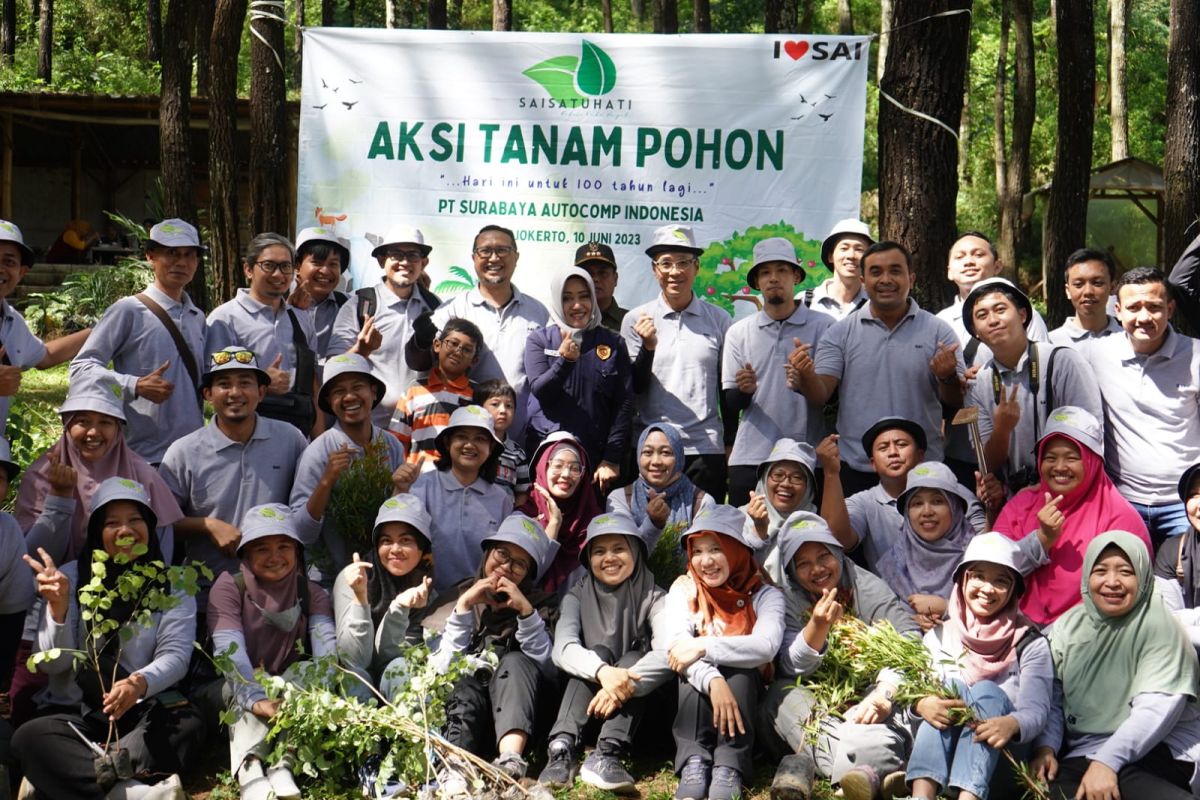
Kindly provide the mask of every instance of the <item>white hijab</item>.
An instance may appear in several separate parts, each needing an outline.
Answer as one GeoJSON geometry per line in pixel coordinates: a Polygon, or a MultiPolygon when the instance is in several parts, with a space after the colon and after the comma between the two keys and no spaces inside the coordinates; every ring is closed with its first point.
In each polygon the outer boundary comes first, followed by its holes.
{"type": "Polygon", "coordinates": [[[584,332],[600,326],[602,313],[596,301],[596,293],[591,276],[584,270],[578,267],[568,267],[557,272],[551,279],[551,296],[550,315],[554,323],[564,332],[570,331],[570,336],[577,344],[581,344],[584,332]],[[573,277],[578,277],[585,281],[592,300],[592,314],[588,324],[581,328],[574,328],[566,320],[563,308],[562,293],[566,282],[573,277]]]}

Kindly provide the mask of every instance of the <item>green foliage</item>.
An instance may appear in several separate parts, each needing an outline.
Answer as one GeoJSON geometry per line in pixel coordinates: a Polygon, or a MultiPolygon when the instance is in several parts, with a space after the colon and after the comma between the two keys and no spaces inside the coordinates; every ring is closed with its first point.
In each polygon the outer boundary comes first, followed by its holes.
{"type": "Polygon", "coordinates": [[[669,587],[680,576],[687,571],[683,552],[680,546],[680,537],[687,526],[682,523],[671,523],[664,527],[663,531],[648,559],[647,563],[660,586],[669,587]]]}
{"type": "Polygon", "coordinates": [[[458,280],[445,280],[437,284],[433,291],[441,295],[458,293],[468,291],[476,286],[476,279],[473,274],[461,266],[457,265],[451,265],[448,270],[451,276],[458,280]]]}
{"type": "Polygon", "coordinates": [[[66,277],[58,289],[51,292],[30,293],[24,313],[32,331],[41,338],[46,339],[94,325],[108,308],[118,300],[144,290],[153,280],[153,273],[148,262],[130,258],[113,267],[74,273],[66,277]]]}
{"type": "MultiPolygon", "coordinates": [[[[63,429],[62,421],[57,414],[53,405],[42,401],[15,399],[10,408],[7,423],[7,433],[10,443],[12,461],[24,469],[59,440],[63,429]]],[[[3,502],[3,511],[11,512],[14,507],[20,484],[20,474],[17,479],[10,482],[7,496],[3,502]]]]}
{"type": "Polygon", "coordinates": [[[338,532],[350,550],[365,552],[370,549],[375,518],[382,503],[394,493],[387,441],[377,440],[367,445],[363,455],[355,459],[339,478],[331,495],[328,511],[334,530],[338,532]]]}

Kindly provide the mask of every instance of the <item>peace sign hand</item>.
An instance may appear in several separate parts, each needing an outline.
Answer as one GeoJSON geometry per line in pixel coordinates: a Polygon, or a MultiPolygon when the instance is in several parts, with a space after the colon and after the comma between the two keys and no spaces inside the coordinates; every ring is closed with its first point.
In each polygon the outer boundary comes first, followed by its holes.
{"type": "Polygon", "coordinates": [[[70,581],[57,567],[53,559],[45,549],[39,547],[38,552],[41,562],[25,553],[22,558],[35,572],[35,580],[38,594],[43,597],[50,609],[53,620],[59,624],[65,623],[69,599],[70,581]]]}
{"type": "Polygon", "coordinates": [[[1006,397],[1002,389],[1000,400],[993,414],[993,424],[995,431],[999,432],[1001,438],[1006,437],[1016,428],[1021,416],[1021,409],[1017,399],[1020,388],[1019,384],[1013,386],[1011,394],[1006,397]]]}

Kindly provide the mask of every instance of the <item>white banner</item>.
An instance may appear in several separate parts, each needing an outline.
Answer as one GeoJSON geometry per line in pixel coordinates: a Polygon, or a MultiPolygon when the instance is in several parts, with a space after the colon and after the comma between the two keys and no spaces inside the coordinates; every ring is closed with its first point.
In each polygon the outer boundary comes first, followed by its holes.
{"type": "Polygon", "coordinates": [[[808,286],[828,276],[819,258],[820,243],[835,220],[859,215],[869,39],[863,37],[788,35],[629,35],[333,29],[305,30],[298,187],[299,227],[323,223],[352,241],[354,284],[362,287],[380,280],[370,241],[398,225],[418,226],[433,247],[429,267],[435,290],[444,295],[469,287],[475,279],[469,252],[473,235],[486,223],[514,229],[521,257],[514,282],[545,301],[550,272],[573,262],[575,248],[593,239],[612,245],[620,266],[619,301],[628,308],[658,293],[644,251],[654,227],[673,222],[692,225],[704,251],[696,292],[733,311],[730,296],[748,292],[744,279],[754,242],[774,235],[790,238],[809,267],[808,286]]]}

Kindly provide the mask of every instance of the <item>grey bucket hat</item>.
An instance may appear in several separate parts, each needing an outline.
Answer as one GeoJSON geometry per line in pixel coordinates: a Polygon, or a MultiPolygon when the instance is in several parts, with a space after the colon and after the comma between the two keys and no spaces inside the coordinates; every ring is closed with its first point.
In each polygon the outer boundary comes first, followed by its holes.
{"type": "Polygon", "coordinates": [[[521,513],[513,513],[502,521],[496,532],[481,540],[481,547],[485,553],[492,544],[504,543],[516,545],[526,552],[534,562],[533,582],[538,582],[548,566],[552,554],[555,550],[544,529],[538,521],[521,513]]]}
{"type": "Polygon", "coordinates": [[[123,389],[117,382],[105,377],[101,377],[90,380],[82,380],[72,383],[69,387],[67,396],[57,412],[62,417],[72,412],[83,411],[99,412],[126,422],[126,418],[123,406],[123,389]]]}
{"type": "Polygon", "coordinates": [[[963,504],[965,509],[969,509],[974,497],[958,480],[950,468],[941,462],[926,461],[919,464],[907,475],[906,488],[897,499],[897,507],[903,515],[907,513],[907,506],[915,492],[922,488],[937,489],[950,496],[958,498],[963,504]]]}
{"type": "Polygon", "coordinates": [[[242,536],[238,546],[239,557],[248,543],[274,535],[280,535],[292,539],[302,548],[303,543],[295,528],[290,507],[281,503],[270,503],[252,507],[246,514],[240,528],[242,536]]]}
{"type": "Polygon", "coordinates": [[[689,226],[673,224],[660,227],[654,231],[651,243],[644,252],[653,259],[657,254],[664,252],[684,252],[699,256],[704,252],[703,248],[697,246],[693,229],[689,226]]]}
{"type": "Polygon", "coordinates": [[[372,538],[376,536],[380,527],[385,524],[392,522],[404,523],[410,526],[425,539],[425,550],[431,546],[430,533],[432,526],[432,519],[419,496],[405,493],[390,497],[381,504],[376,517],[372,531],[372,538]]]}
{"type": "Polygon", "coordinates": [[[1104,453],[1104,438],[1102,425],[1088,410],[1075,406],[1060,406],[1049,413],[1039,444],[1056,435],[1065,435],[1085,445],[1096,454],[1103,457],[1104,453]]]}
{"type": "Polygon", "coordinates": [[[386,392],[386,385],[372,371],[369,361],[364,357],[355,353],[345,353],[328,358],[325,363],[322,384],[318,394],[318,407],[327,414],[333,414],[328,398],[329,390],[333,381],[340,376],[348,374],[359,374],[369,378],[376,391],[376,396],[371,408],[378,406],[386,392]]]}
{"type": "Polygon", "coordinates": [[[151,499],[144,485],[131,479],[119,477],[111,477],[102,481],[92,496],[88,522],[88,535],[93,538],[99,529],[103,527],[104,521],[98,513],[105,506],[112,502],[121,500],[134,502],[141,506],[148,529],[153,532],[157,527],[157,519],[151,505],[151,499]]]}
{"type": "Polygon", "coordinates": [[[645,540],[639,532],[637,525],[632,518],[625,513],[619,511],[602,514],[594,518],[587,528],[585,538],[579,556],[580,563],[586,570],[589,566],[589,547],[591,542],[598,537],[606,535],[623,535],[640,544],[641,556],[644,560],[647,556],[647,545],[645,540]]]}
{"type": "Polygon", "coordinates": [[[692,536],[711,532],[721,534],[744,544],[743,530],[748,518],[744,512],[732,505],[722,504],[701,509],[695,516],[690,527],[679,536],[680,547],[686,550],[686,539],[692,536]]]}
{"type": "Polygon", "coordinates": [[[209,356],[208,369],[201,378],[201,388],[210,388],[213,378],[219,373],[229,371],[246,371],[254,373],[259,384],[263,386],[269,385],[271,380],[269,374],[258,365],[257,356],[247,348],[239,345],[231,345],[209,356]],[[216,363],[218,359],[224,359],[217,353],[227,353],[230,357],[223,363],[216,363]]]}
{"type": "Polygon", "coordinates": [[[21,263],[25,266],[32,266],[34,259],[34,254],[32,248],[25,243],[20,229],[16,224],[6,220],[0,220],[0,242],[8,242],[15,245],[21,253],[21,263]]]}

